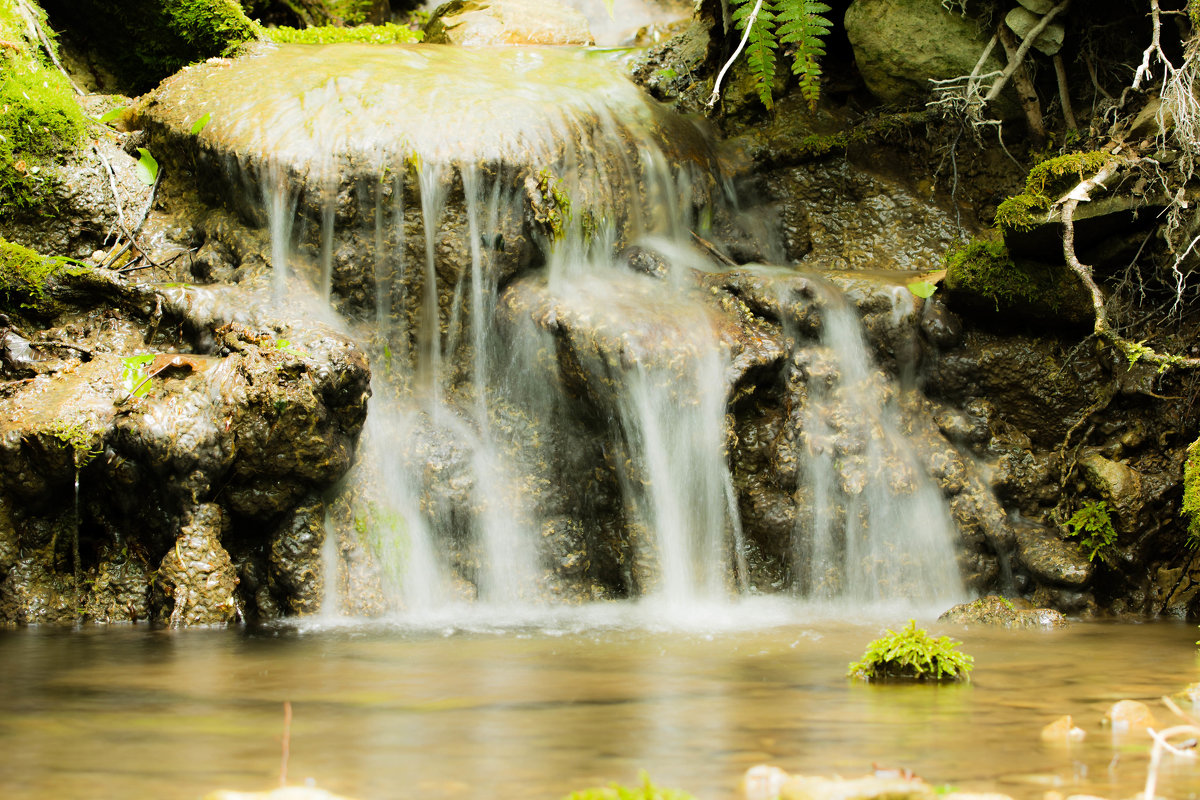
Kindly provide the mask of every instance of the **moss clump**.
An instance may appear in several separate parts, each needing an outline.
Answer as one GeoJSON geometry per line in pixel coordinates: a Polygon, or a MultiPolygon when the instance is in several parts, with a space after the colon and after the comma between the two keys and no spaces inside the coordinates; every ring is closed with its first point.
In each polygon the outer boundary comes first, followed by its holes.
{"type": "Polygon", "coordinates": [[[1031,169],[1025,180],[1025,192],[1008,198],[998,206],[995,223],[1003,231],[1028,232],[1039,224],[1036,214],[1048,212],[1052,203],[1074,186],[1099,172],[1113,157],[1106,152],[1094,151],[1062,155],[1042,162],[1031,169]]]}
{"type": "Polygon", "coordinates": [[[65,28],[110,65],[114,73],[135,93],[144,92],[188,64],[209,58],[233,55],[243,44],[262,38],[262,29],[248,18],[236,0],[42,0],[54,25],[65,28]]]}
{"type": "Polygon", "coordinates": [[[57,180],[46,171],[60,154],[78,147],[86,131],[86,120],[65,77],[54,67],[23,19],[17,13],[15,4],[0,4],[0,39],[5,43],[0,49],[0,215],[9,218],[47,212],[44,206],[57,180]]]}
{"type": "Polygon", "coordinates": [[[30,313],[42,317],[51,317],[58,311],[58,304],[54,301],[50,288],[55,279],[62,274],[83,272],[87,268],[62,258],[49,258],[29,249],[0,238],[0,310],[24,315],[30,313]]]}
{"type": "Polygon", "coordinates": [[[323,26],[298,29],[284,26],[269,28],[265,31],[269,39],[277,43],[316,44],[327,44],[345,42],[357,42],[377,44],[416,43],[422,40],[424,32],[411,29],[405,26],[388,23],[380,25],[365,25],[353,27],[323,26]]]}
{"type": "Polygon", "coordinates": [[[915,621],[910,619],[908,625],[899,633],[889,630],[887,635],[870,643],[861,660],[850,664],[848,676],[861,680],[902,679],[945,681],[968,680],[968,674],[973,667],[973,658],[956,649],[958,644],[946,636],[934,637],[924,630],[916,627],[915,621]]]}
{"type": "Polygon", "coordinates": [[[683,791],[661,788],[654,785],[646,773],[641,772],[641,786],[631,788],[613,784],[608,787],[592,788],[574,792],[567,796],[564,800],[694,800],[693,796],[683,791]]]}
{"type": "Polygon", "coordinates": [[[943,261],[946,269],[945,287],[959,302],[979,308],[993,307],[995,311],[1038,318],[1053,316],[1070,323],[1079,323],[1090,319],[1090,304],[1080,285],[1068,268],[1014,260],[1002,241],[974,240],[950,250],[943,261]]]}
{"type": "Polygon", "coordinates": [[[1184,466],[1183,475],[1183,496],[1181,506],[1181,513],[1188,523],[1188,546],[1193,549],[1200,545],[1200,437],[1189,445],[1186,452],[1187,456],[1184,466]]]}

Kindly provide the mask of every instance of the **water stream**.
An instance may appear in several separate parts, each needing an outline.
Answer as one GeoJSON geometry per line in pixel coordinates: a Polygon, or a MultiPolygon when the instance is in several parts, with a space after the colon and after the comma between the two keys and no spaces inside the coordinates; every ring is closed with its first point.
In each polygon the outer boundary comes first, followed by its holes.
{"type": "MultiPolygon", "coordinates": [[[[1066,630],[1039,633],[949,628],[977,662],[973,682],[964,686],[870,686],[849,682],[844,670],[883,625],[805,618],[796,611],[761,605],[751,609],[763,625],[714,620],[708,633],[649,629],[633,618],[573,611],[531,628],[449,628],[434,633],[395,627],[298,628],[263,631],[152,631],[138,628],[0,631],[5,680],[0,683],[0,782],[10,800],[77,800],[100,797],[194,798],[219,787],[262,791],[278,784],[283,701],[294,706],[288,779],[361,798],[552,800],[574,789],[617,781],[630,785],[645,768],[658,784],[686,789],[702,800],[733,800],[743,771],[764,761],[803,774],[859,776],[879,767],[912,770],[933,783],[965,790],[1007,792],[1018,800],[1040,800],[1047,790],[1131,798],[1142,788],[1148,757],[1144,743],[1114,739],[1099,723],[1106,707],[1126,696],[1151,703],[1197,678],[1194,626],[1077,624],[1066,630]],[[1089,737],[1071,748],[1041,743],[1039,728],[1062,714],[1071,714],[1089,737]]],[[[1160,794],[1188,798],[1200,791],[1194,761],[1167,760],[1160,794]]]]}

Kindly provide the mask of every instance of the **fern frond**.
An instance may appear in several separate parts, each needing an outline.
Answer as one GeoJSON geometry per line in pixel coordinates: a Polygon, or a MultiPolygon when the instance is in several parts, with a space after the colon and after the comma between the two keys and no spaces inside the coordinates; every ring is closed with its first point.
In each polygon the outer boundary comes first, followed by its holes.
{"type": "MultiPolygon", "coordinates": [[[[764,0],[751,26],[748,43],[746,48],[747,62],[751,71],[756,92],[766,108],[771,109],[773,105],[772,95],[776,61],[775,52],[778,46],[775,33],[775,14],[772,7],[772,0],[764,0]]],[[[744,32],[757,4],[756,0],[735,0],[736,6],[732,17],[738,29],[744,32]]]]}
{"type": "Polygon", "coordinates": [[[814,0],[779,0],[779,8],[776,17],[778,42],[796,45],[792,58],[792,73],[797,76],[802,94],[811,109],[815,107],[820,94],[820,59],[826,54],[822,37],[827,35],[831,25],[830,21],[822,15],[832,10],[828,5],[814,0]]]}

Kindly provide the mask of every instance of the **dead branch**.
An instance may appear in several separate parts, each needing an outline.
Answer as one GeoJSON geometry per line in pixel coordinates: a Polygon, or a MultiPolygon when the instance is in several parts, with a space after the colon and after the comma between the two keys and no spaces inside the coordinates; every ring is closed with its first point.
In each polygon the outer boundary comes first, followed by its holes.
{"type": "Polygon", "coordinates": [[[1079,129],[1072,109],[1066,72],[1064,63],[1060,53],[1056,53],[1051,60],[1055,70],[1063,116],[1069,131],[1075,131],[1079,129]]]}
{"type": "Polygon", "coordinates": [[[763,5],[763,0],[757,0],[755,5],[745,23],[743,36],[734,52],[722,67],[715,80],[713,90],[706,104],[706,109],[711,110],[719,100],[721,84],[727,72],[745,48],[751,32],[763,5]]]}
{"type": "Polygon", "coordinates": [[[1158,59],[1163,64],[1168,77],[1176,72],[1175,67],[1166,56],[1161,47],[1161,13],[1159,0],[1151,0],[1152,41],[1144,51],[1142,61],[1136,71],[1132,85],[1133,90],[1139,89],[1143,80],[1149,77],[1152,69],[1151,58],[1156,55],[1158,59]]]}
{"type": "Polygon", "coordinates": [[[57,57],[54,48],[42,28],[35,13],[30,9],[26,0],[18,0],[17,9],[23,18],[29,30],[33,32],[52,62],[62,74],[76,94],[82,96],[87,94],[75,84],[57,57]]]}

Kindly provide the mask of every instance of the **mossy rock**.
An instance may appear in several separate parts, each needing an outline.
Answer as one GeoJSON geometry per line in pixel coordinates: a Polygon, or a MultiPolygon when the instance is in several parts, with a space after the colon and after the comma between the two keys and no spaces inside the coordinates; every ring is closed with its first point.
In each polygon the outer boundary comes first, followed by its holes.
{"type": "Polygon", "coordinates": [[[1073,326],[1090,324],[1092,319],[1090,297],[1075,275],[1064,265],[1046,264],[1012,258],[1003,242],[974,240],[964,246],[951,250],[945,258],[946,276],[943,282],[954,310],[994,315],[1007,321],[1073,326]]]}
{"type": "Polygon", "coordinates": [[[186,65],[209,58],[234,55],[243,44],[262,38],[262,29],[248,18],[236,0],[42,0],[54,26],[65,29],[84,47],[93,51],[134,94],[144,92],[186,65]]]}
{"type": "MultiPolygon", "coordinates": [[[[53,211],[43,207],[52,193],[55,179],[47,170],[61,154],[74,149],[82,142],[87,126],[85,117],[66,78],[54,67],[36,40],[36,34],[18,12],[14,3],[0,4],[0,38],[6,46],[0,47],[0,216],[24,216],[53,211]]],[[[36,20],[47,31],[43,17],[36,20]]]]}
{"type": "Polygon", "coordinates": [[[0,239],[0,310],[22,316],[30,316],[46,319],[56,316],[62,309],[62,302],[55,297],[55,287],[63,276],[85,272],[89,269],[81,264],[61,258],[49,258],[25,247],[0,239]]]}
{"type": "Polygon", "coordinates": [[[281,26],[267,29],[267,35],[273,41],[280,44],[330,44],[346,42],[381,44],[404,44],[421,42],[424,32],[400,25],[388,23],[379,25],[364,25],[349,27],[341,27],[333,25],[299,28],[281,26]]]}

